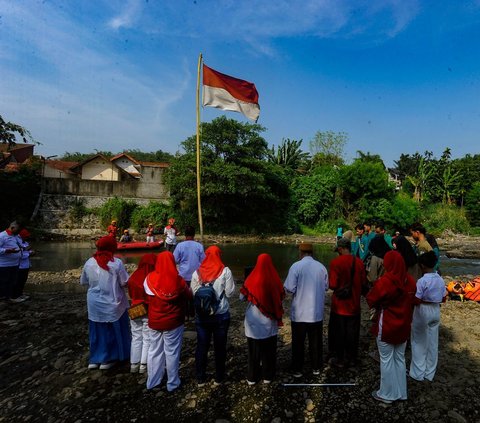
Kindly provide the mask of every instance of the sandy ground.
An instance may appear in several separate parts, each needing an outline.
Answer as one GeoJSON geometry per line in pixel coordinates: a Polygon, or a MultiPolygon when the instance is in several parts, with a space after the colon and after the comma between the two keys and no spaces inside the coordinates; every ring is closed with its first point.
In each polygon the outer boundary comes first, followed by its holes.
{"type": "MultiPolygon", "coordinates": [[[[277,379],[273,384],[250,387],[245,383],[247,349],[243,329],[244,304],[235,298],[231,299],[232,321],[229,337],[227,371],[229,380],[223,385],[215,388],[212,383],[199,389],[194,378],[195,329],[192,323],[187,324],[182,352],[181,369],[182,389],[172,394],[167,393],[164,386],[159,390],[146,391],[145,376],[129,373],[129,364],[125,363],[105,372],[87,370],[88,356],[88,340],[85,292],[77,285],[80,269],[60,273],[32,272],[26,291],[32,294],[28,302],[16,305],[0,304],[0,421],[77,422],[99,421],[110,422],[279,422],[283,421],[332,422],[480,422],[480,330],[480,305],[476,303],[451,301],[442,306],[438,375],[432,383],[408,381],[409,399],[389,406],[377,403],[369,395],[379,384],[379,366],[368,354],[376,349],[374,340],[370,334],[367,307],[363,304],[360,363],[356,369],[337,369],[326,366],[320,376],[312,376],[307,360],[304,383],[355,383],[347,387],[286,387],[282,384],[295,382],[289,372],[291,345],[290,321],[287,317],[278,337],[277,379]]],[[[329,307],[328,297],[325,315],[324,338],[325,352],[329,307]]],[[[213,371],[213,355],[210,361],[210,375],[213,371]]],[[[286,306],[288,317],[289,299],[286,306]]]]}

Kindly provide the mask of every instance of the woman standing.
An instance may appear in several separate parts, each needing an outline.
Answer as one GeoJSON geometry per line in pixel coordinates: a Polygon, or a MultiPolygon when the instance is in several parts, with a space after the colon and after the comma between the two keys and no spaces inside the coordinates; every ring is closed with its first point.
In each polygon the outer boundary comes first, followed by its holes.
{"type": "Polygon", "coordinates": [[[283,309],[282,304],[285,294],[282,282],[272,262],[270,255],[266,254],[259,254],[256,265],[245,281],[240,291],[240,300],[248,300],[244,323],[248,346],[248,370],[247,381],[249,385],[253,385],[262,379],[265,384],[271,383],[275,375],[278,326],[282,324],[283,309]]]}
{"type": "Polygon", "coordinates": [[[407,271],[414,279],[416,281],[422,276],[422,272],[420,266],[418,262],[417,256],[413,247],[407,239],[402,235],[398,235],[392,240],[394,248],[397,251],[401,254],[404,260],[406,265],[407,271]]]}
{"type": "MultiPolygon", "coordinates": [[[[147,366],[147,357],[149,345],[149,337],[148,316],[144,315],[130,320],[132,340],[130,358],[132,373],[145,373],[147,366]]],[[[138,267],[128,280],[128,290],[131,301],[131,308],[143,304],[147,309],[148,298],[145,292],[144,285],[145,279],[150,272],[154,271],[157,256],[154,253],[144,254],[140,260],[138,267]]]]}
{"type": "Polygon", "coordinates": [[[99,367],[102,371],[113,367],[115,362],[129,359],[131,342],[129,324],[129,319],[127,311],[129,304],[124,288],[127,283],[129,276],[121,260],[113,256],[116,250],[117,244],[116,239],[111,236],[106,236],[99,239],[96,243],[97,251],[85,264],[80,279],[80,284],[88,286],[87,297],[87,302],[89,325],[90,350],[89,369],[95,369],[99,367]]]}
{"type": "Polygon", "coordinates": [[[384,403],[389,404],[396,400],[407,400],[407,394],[405,354],[406,343],[410,333],[413,309],[413,302],[416,289],[415,281],[407,272],[404,260],[398,252],[391,251],[385,254],[384,261],[385,274],[378,279],[366,297],[368,305],[377,310],[377,314],[372,331],[376,337],[380,358],[380,367],[381,377],[379,390],[372,392],[373,398],[384,403]]]}
{"type": "Polygon", "coordinates": [[[234,281],[232,273],[229,268],[224,265],[221,260],[221,250],[216,246],[210,246],[205,252],[205,257],[198,270],[193,273],[191,283],[192,292],[197,296],[196,302],[197,302],[199,290],[206,291],[213,288],[212,294],[216,297],[216,303],[211,315],[202,315],[196,310],[197,345],[195,357],[196,363],[196,375],[199,386],[203,386],[206,382],[207,357],[212,335],[215,354],[215,367],[216,371],[214,384],[219,385],[224,381],[225,375],[225,371],[227,336],[230,320],[229,304],[227,298],[231,296],[235,289],[234,281]]]}
{"type": "Polygon", "coordinates": [[[150,343],[147,361],[147,370],[148,374],[147,389],[151,389],[160,384],[166,369],[167,377],[167,391],[171,392],[180,387],[179,368],[180,353],[183,339],[184,325],[187,308],[187,302],[191,297],[191,291],[183,279],[179,276],[172,252],[164,251],[157,256],[155,270],[146,277],[144,284],[145,291],[148,296],[148,324],[150,329],[150,343]]]}

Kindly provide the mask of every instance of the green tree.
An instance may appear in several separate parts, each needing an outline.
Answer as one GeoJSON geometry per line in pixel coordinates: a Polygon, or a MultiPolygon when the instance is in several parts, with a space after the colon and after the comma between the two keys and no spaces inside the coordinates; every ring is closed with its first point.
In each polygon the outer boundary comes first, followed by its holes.
{"type": "Polygon", "coordinates": [[[466,198],[465,207],[467,212],[467,216],[471,224],[478,227],[480,226],[480,182],[475,182],[473,185],[471,190],[467,193],[466,198]]]}
{"type": "MultiPolygon", "coordinates": [[[[201,153],[202,157],[201,182],[201,192],[204,223],[207,231],[249,232],[272,232],[283,230],[290,225],[289,180],[283,168],[266,160],[267,150],[267,143],[260,134],[265,129],[258,124],[242,123],[222,116],[209,123],[202,123],[201,129],[202,137],[201,153]]],[[[179,155],[172,161],[168,174],[168,179],[171,195],[172,207],[176,215],[181,215],[184,224],[194,224],[198,221],[196,216],[197,204],[195,153],[196,136],[191,136],[182,143],[185,154],[179,155]]]]}
{"type": "Polygon", "coordinates": [[[174,155],[170,153],[160,150],[149,152],[143,152],[137,149],[133,149],[129,150],[125,150],[124,152],[129,155],[135,159],[139,161],[152,162],[165,162],[169,163],[174,157],[174,155]]]}
{"type": "Polygon", "coordinates": [[[15,144],[17,139],[17,135],[26,143],[29,141],[33,143],[36,143],[28,130],[22,126],[14,123],[5,121],[0,114],[0,142],[2,143],[15,144]]]}
{"type": "Polygon", "coordinates": [[[309,153],[301,151],[302,140],[292,140],[287,138],[282,140],[281,144],[276,148],[273,145],[267,152],[267,156],[269,161],[291,170],[295,171],[306,167],[306,163],[310,157],[309,153]]]}
{"type": "Polygon", "coordinates": [[[313,160],[316,165],[339,165],[343,164],[344,149],[349,137],[345,132],[323,131],[318,131],[310,142],[310,150],[313,155],[313,160]]]}

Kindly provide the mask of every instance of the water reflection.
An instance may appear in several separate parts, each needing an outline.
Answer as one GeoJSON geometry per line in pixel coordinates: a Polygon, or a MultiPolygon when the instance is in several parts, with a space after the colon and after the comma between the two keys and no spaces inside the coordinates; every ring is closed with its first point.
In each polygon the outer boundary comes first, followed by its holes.
{"type": "MultiPolygon", "coordinates": [[[[244,268],[255,264],[257,256],[261,253],[267,253],[271,255],[274,263],[281,277],[285,278],[292,263],[299,259],[297,245],[289,244],[260,243],[254,244],[243,244],[229,243],[217,245],[223,250],[223,262],[230,267],[236,278],[243,278],[244,268]]],[[[37,252],[32,258],[32,270],[49,271],[61,271],[80,267],[93,253],[95,249],[93,242],[55,242],[32,245],[37,252]]],[[[443,275],[480,274],[480,260],[450,259],[443,255],[441,267],[443,275]]],[[[324,244],[314,244],[314,251],[315,257],[326,265],[335,257],[332,245],[324,244]]],[[[130,251],[117,254],[126,263],[137,263],[146,251],[130,251]]],[[[161,249],[154,252],[164,251],[161,249]]]]}

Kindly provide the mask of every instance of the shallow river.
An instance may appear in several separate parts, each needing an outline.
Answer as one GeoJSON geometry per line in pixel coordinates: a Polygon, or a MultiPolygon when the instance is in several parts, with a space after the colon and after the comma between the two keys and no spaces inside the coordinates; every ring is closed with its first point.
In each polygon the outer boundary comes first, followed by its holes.
{"type": "MultiPolygon", "coordinates": [[[[228,244],[217,244],[223,252],[222,258],[224,262],[233,271],[235,278],[243,278],[244,268],[255,264],[256,258],[260,253],[269,253],[281,277],[285,278],[291,264],[298,259],[298,248],[292,244],[259,243],[251,244],[240,244],[230,243],[228,244]]],[[[52,242],[33,245],[37,253],[32,259],[32,270],[53,271],[61,271],[82,266],[95,250],[93,242],[52,242]]],[[[480,260],[450,259],[443,255],[441,259],[441,270],[443,274],[451,276],[467,274],[480,275],[480,260]]],[[[337,255],[333,251],[332,245],[324,244],[316,244],[314,253],[317,259],[326,265],[337,255]]],[[[138,263],[139,259],[146,252],[125,252],[116,255],[128,263],[138,263]]]]}

